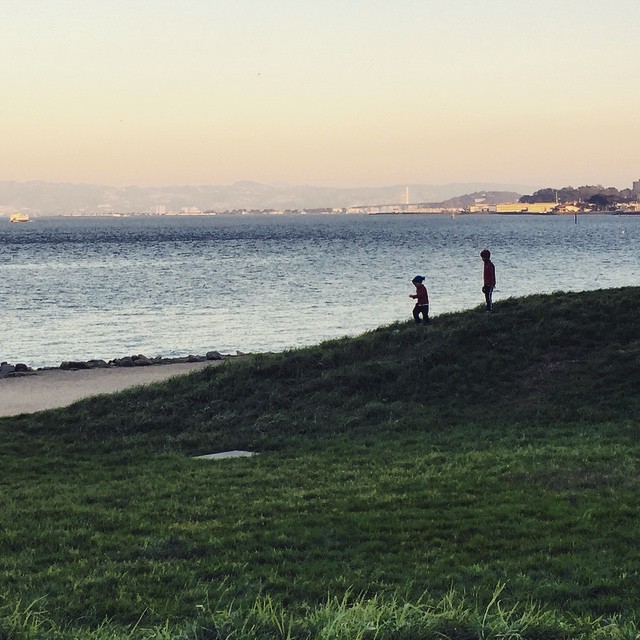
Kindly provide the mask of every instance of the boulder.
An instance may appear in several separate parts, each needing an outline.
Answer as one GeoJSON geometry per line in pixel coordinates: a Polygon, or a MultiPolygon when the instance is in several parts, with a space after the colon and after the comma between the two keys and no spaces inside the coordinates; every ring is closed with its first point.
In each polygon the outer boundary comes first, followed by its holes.
{"type": "Polygon", "coordinates": [[[222,360],[223,356],[217,351],[210,351],[206,353],[206,360],[222,360]]]}
{"type": "Polygon", "coordinates": [[[134,366],[134,362],[132,358],[130,357],[126,357],[122,358],[111,360],[111,364],[118,367],[130,367],[134,366]]]}
{"type": "Polygon", "coordinates": [[[148,358],[144,356],[138,356],[133,359],[133,365],[137,367],[142,366],[150,366],[155,363],[153,363],[153,361],[148,358]]]}
{"type": "Polygon", "coordinates": [[[62,370],[80,370],[91,369],[91,365],[87,362],[81,361],[66,361],[62,362],[59,368],[62,370]]]}
{"type": "Polygon", "coordinates": [[[0,366],[0,377],[6,377],[14,373],[15,369],[16,368],[12,365],[5,362],[3,362],[0,366]]]}
{"type": "Polygon", "coordinates": [[[93,359],[86,362],[89,364],[91,368],[108,368],[109,364],[105,361],[100,359],[93,359]]]}

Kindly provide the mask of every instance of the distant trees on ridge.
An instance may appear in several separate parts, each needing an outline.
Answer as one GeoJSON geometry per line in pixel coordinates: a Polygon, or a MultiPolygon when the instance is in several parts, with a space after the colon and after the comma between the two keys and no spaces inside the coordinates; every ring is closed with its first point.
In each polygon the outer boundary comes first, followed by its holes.
{"type": "Polygon", "coordinates": [[[639,196],[630,189],[619,190],[613,187],[606,188],[601,185],[574,187],[569,186],[559,189],[547,188],[539,190],[531,195],[522,196],[518,201],[524,203],[555,202],[562,204],[581,202],[591,204],[599,210],[607,210],[620,203],[635,201],[639,196]]]}

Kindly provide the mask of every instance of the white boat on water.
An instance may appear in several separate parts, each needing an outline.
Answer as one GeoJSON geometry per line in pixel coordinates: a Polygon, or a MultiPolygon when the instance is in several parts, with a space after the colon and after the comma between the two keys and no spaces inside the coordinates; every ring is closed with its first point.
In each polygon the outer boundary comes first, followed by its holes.
{"type": "Polygon", "coordinates": [[[26,222],[30,222],[30,219],[28,215],[23,213],[17,212],[12,214],[11,214],[9,222],[13,223],[26,222]]]}

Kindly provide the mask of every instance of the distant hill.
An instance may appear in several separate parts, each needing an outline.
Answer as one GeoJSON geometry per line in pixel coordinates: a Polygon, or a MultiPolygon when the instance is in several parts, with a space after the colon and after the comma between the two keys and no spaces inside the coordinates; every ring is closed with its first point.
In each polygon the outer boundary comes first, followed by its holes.
{"type": "Polygon", "coordinates": [[[454,197],[437,204],[445,208],[463,208],[473,204],[479,204],[494,205],[509,202],[517,202],[521,197],[520,193],[513,191],[483,191],[454,197]]]}
{"type": "Polygon", "coordinates": [[[34,215],[60,215],[76,213],[95,213],[99,211],[150,212],[156,207],[165,207],[167,212],[176,212],[185,207],[193,207],[203,210],[224,211],[238,209],[296,209],[335,208],[374,204],[403,203],[408,188],[410,203],[441,202],[469,194],[465,198],[498,192],[510,192],[517,196],[522,193],[532,193],[536,186],[470,183],[454,183],[442,185],[415,184],[395,185],[373,188],[339,188],[281,184],[274,185],[245,181],[227,185],[144,187],[115,187],[102,185],[59,183],[36,181],[25,182],[5,181],[0,183],[0,211],[7,215],[12,210],[21,210],[34,215]]]}

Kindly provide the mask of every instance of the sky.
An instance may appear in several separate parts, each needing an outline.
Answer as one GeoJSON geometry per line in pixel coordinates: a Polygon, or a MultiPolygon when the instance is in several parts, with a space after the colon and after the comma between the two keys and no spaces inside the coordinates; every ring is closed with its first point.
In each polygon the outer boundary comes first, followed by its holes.
{"type": "Polygon", "coordinates": [[[640,178],[640,0],[561,0],[75,0],[2,0],[0,11],[0,87],[3,105],[0,120],[0,180],[63,182],[143,186],[229,184],[240,180],[339,187],[484,182],[557,187],[596,184],[626,188],[640,178]]]}

